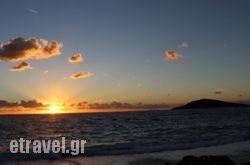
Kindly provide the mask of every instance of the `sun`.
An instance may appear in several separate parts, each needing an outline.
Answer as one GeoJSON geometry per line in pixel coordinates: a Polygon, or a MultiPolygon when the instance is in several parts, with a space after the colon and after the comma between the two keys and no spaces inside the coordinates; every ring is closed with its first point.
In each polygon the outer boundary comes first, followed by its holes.
{"type": "Polygon", "coordinates": [[[60,106],[56,105],[50,105],[49,108],[49,113],[52,114],[60,113],[60,106]]]}
{"type": "Polygon", "coordinates": [[[68,113],[70,112],[68,108],[65,104],[65,103],[52,102],[48,102],[44,104],[46,104],[46,107],[39,112],[39,114],[59,114],[68,113]]]}

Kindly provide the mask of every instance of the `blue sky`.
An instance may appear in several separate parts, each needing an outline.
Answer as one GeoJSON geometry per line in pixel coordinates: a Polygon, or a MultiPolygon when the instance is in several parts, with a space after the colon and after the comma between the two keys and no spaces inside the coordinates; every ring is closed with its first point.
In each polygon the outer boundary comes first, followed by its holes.
{"type": "Polygon", "coordinates": [[[51,41],[55,40],[63,44],[60,55],[41,60],[30,58],[24,60],[33,68],[16,72],[9,71],[13,66],[17,66],[22,60],[15,62],[7,60],[0,61],[0,99],[14,101],[32,99],[43,101],[55,100],[61,102],[87,101],[92,102],[98,101],[107,102],[116,101],[134,103],[140,102],[147,103],[158,103],[177,104],[201,98],[211,98],[232,101],[250,101],[250,70],[249,66],[250,58],[250,1],[244,0],[198,0],[183,1],[179,0],[104,0],[55,0],[51,1],[45,0],[2,0],[0,8],[0,18],[2,22],[0,29],[0,41],[2,45],[17,37],[44,39],[51,41]],[[80,52],[84,58],[83,62],[70,64],[67,59],[80,52]],[[71,80],[70,75],[80,72],[90,72],[92,76],[71,80]],[[167,60],[166,51],[174,51],[180,58],[167,60]]]}

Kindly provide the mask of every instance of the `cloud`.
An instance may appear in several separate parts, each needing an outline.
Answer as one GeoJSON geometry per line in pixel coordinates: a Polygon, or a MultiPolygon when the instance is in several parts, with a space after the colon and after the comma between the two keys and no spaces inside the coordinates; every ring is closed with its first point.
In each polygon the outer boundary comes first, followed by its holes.
{"type": "Polygon", "coordinates": [[[11,102],[4,100],[0,100],[0,108],[9,108],[16,107],[31,108],[36,108],[46,106],[40,102],[39,102],[35,100],[30,100],[26,101],[22,100],[21,102],[11,102]]]}
{"type": "Polygon", "coordinates": [[[19,102],[19,105],[25,108],[32,108],[41,107],[46,106],[42,104],[42,103],[35,100],[31,100],[25,101],[22,100],[20,104],[19,102]]]}
{"type": "Polygon", "coordinates": [[[76,53],[76,54],[69,58],[68,60],[70,63],[74,63],[83,62],[84,60],[84,58],[82,54],[80,53],[76,53]]]}
{"type": "Polygon", "coordinates": [[[38,14],[38,11],[30,8],[25,8],[25,10],[29,12],[34,14],[38,14]]]}
{"type": "MultiPolygon", "coordinates": [[[[85,101],[73,103],[74,104],[69,104],[70,107],[73,107],[79,109],[94,109],[92,110],[99,109],[118,109],[143,109],[153,110],[162,109],[169,109],[170,107],[168,104],[164,103],[153,104],[141,103],[129,104],[131,103],[115,101],[108,103],[103,102],[102,100],[98,98],[94,103],[90,103],[85,101]]],[[[22,100],[18,102],[12,102],[5,100],[0,100],[0,108],[12,108],[12,109],[20,107],[27,108],[38,108],[47,107],[47,105],[41,102],[39,102],[36,100],[26,100],[28,101],[22,100]]]]}
{"type": "Polygon", "coordinates": [[[9,71],[22,71],[27,70],[32,68],[29,63],[22,61],[24,62],[22,62],[16,66],[12,67],[9,71]]]}
{"type": "Polygon", "coordinates": [[[171,61],[177,60],[181,58],[182,56],[178,53],[175,51],[171,50],[167,50],[166,52],[165,50],[165,59],[171,61]]]}
{"type": "Polygon", "coordinates": [[[169,107],[169,105],[164,103],[160,104],[146,104],[142,103],[132,104],[126,102],[122,102],[114,101],[110,103],[97,103],[99,102],[92,103],[84,102],[80,102],[76,104],[74,104],[70,105],[79,109],[152,109],[150,110],[157,109],[168,109],[169,107]]]}
{"type": "Polygon", "coordinates": [[[44,75],[48,74],[49,71],[48,70],[44,70],[43,73],[44,75]]]}
{"type": "Polygon", "coordinates": [[[70,76],[70,78],[76,80],[74,79],[86,78],[91,77],[93,74],[89,72],[77,72],[79,73],[75,73],[70,76]]]}
{"type": "Polygon", "coordinates": [[[179,46],[179,48],[188,48],[189,46],[190,45],[186,42],[182,42],[179,46]]]}
{"type": "Polygon", "coordinates": [[[19,103],[15,102],[9,102],[5,100],[0,100],[0,105],[1,109],[3,106],[4,108],[9,107],[15,107],[19,106],[19,103]]]}
{"type": "Polygon", "coordinates": [[[219,90],[215,90],[214,93],[216,95],[224,94],[223,93],[223,91],[219,90]]]}
{"type": "Polygon", "coordinates": [[[30,38],[27,39],[20,37],[12,39],[11,38],[8,42],[0,44],[0,61],[9,61],[13,62],[18,61],[30,59],[32,58],[37,59],[46,59],[61,54],[61,50],[63,46],[62,43],[58,42],[59,41],[54,40],[50,42],[44,39],[30,38]]]}

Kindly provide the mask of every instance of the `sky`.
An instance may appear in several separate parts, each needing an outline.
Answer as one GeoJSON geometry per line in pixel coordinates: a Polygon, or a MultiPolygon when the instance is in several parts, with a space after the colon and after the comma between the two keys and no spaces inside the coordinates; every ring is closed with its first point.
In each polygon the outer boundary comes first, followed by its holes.
{"type": "Polygon", "coordinates": [[[250,96],[250,18],[250,1],[244,0],[192,0],[188,1],[178,0],[84,0],[2,0],[0,7],[0,17],[1,21],[0,32],[0,106],[5,107],[18,105],[24,107],[22,103],[31,103],[35,106],[41,104],[61,104],[78,105],[84,103],[96,107],[110,107],[113,102],[123,107],[161,107],[182,104],[196,99],[207,98],[238,102],[250,102],[250,96]]]}

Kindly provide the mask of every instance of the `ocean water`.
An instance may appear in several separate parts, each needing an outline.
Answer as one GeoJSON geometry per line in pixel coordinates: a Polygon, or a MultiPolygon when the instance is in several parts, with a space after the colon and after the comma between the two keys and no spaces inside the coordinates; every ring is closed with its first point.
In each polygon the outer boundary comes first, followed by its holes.
{"type": "Polygon", "coordinates": [[[21,138],[32,140],[61,140],[62,136],[66,138],[66,148],[70,146],[70,140],[87,140],[85,147],[85,153],[81,155],[89,157],[96,156],[129,155],[168,151],[172,151],[214,146],[237,142],[250,141],[250,108],[221,108],[219,109],[200,109],[157,111],[135,112],[107,113],[79,114],[36,115],[14,115],[0,116],[0,163],[14,160],[55,159],[63,157],[62,155],[40,154],[23,154],[19,155],[10,153],[9,148],[10,140],[18,140],[21,138]]]}

